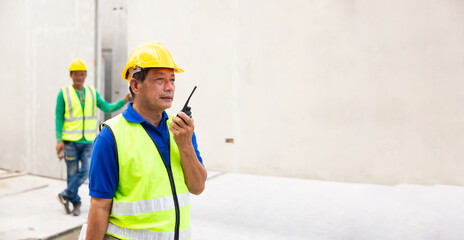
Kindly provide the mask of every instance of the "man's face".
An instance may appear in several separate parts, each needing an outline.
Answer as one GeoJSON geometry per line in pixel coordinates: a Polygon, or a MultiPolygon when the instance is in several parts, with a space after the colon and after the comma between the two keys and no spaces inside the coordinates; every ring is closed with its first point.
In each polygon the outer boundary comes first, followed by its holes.
{"type": "Polygon", "coordinates": [[[144,101],[144,104],[152,110],[159,111],[163,111],[171,107],[172,102],[174,98],[175,86],[175,75],[173,69],[160,68],[156,69],[150,69],[143,83],[141,83],[140,94],[139,96],[141,101],[144,101]]]}
{"type": "Polygon", "coordinates": [[[74,85],[75,85],[79,86],[84,84],[86,77],[86,71],[74,71],[71,73],[71,77],[73,81],[74,85]]]}

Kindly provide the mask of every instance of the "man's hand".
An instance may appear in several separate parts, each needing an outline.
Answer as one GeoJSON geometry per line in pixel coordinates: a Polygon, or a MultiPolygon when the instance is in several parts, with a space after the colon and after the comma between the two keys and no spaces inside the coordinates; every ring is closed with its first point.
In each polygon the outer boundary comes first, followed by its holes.
{"type": "Polygon", "coordinates": [[[192,137],[194,130],[194,122],[192,118],[191,118],[183,112],[180,112],[177,116],[173,118],[173,123],[169,125],[171,126],[169,128],[173,134],[174,139],[179,147],[183,147],[192,146],[192,137]]]}
{"type": "Polygon", "coordinates": [[[63,159],[65,151],[64,144],[63,142],[58,142],[56,146],[56,152],[58,156],[58,157],[60,160],[63,159]]]}
{"type": "Polygon", "coordinates": [[[192,138],[194,130],[194,123],[193,119],[183,112],[180,112],[177,116],[173,118],[173,122],[171,123],[169,128],[173,135],[175,141],[178,146],[181,160],[181,165],[183,170],[185,182],[188,188],[190,193],[197,195],[201,194],[205,187],[205,182],[207,177],[207,173],[205,168],[199,161],[195,152],[195,149],[192,143],[192,138]]]}
{"type": "Polygon", "coordinates": [[[132,97],[130,93],[126,94],[126,96],[124,97],[124,101],[127,103],[131,101],[132,101],[132,97]]]}

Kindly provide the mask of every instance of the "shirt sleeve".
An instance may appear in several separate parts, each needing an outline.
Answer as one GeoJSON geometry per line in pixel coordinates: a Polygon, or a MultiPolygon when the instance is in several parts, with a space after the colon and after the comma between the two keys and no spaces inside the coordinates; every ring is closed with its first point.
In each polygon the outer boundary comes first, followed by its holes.
{"type": "Polygon", "coordinates": [[[112,199],[117,188],[119,180],[118,161],[114,139],[109,129],[105,125],[94,141],[89,170],[89,195],[93,197],[109,199],[112,199]]]}
{"type": "Polygon", "coordinates": [[[202,158],[198,149],[198,145],[196,140],[196,136],[195,133],[193,133],[192,138],[192,145],[193,145],[198,159],[200,163],[204,166],[202,158]]]}
{"type": "Polygon", "coordinates": [[[62,131],[64,122],[65,104],[63,96],[62,90],[60,90],[57,98],[55,114],[55,124],[56,136],[57,142],[61,142],[62,140],[62,131]]]}
{"type": "Polygon", "coordinates": [[[110,113],[118,110],[123,107],[126,103],[125,103],[124,99],[122,99],[118,101],[113,103],[109,103],[104,100],[101,96],[98,91],[96,91],[97,105],[97,107],[101,109],[102,111],[106,113],[110,113]]]}

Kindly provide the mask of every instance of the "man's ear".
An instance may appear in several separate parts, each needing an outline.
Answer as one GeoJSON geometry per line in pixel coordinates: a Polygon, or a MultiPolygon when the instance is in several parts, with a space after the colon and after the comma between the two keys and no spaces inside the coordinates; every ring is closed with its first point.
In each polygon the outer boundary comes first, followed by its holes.
{"type": "Polygon", "coordinates": [[[135,95],[139,93],[140,82],[136,79],[135,78],[131,78],[130,82],[130,86],[135,95]]]}

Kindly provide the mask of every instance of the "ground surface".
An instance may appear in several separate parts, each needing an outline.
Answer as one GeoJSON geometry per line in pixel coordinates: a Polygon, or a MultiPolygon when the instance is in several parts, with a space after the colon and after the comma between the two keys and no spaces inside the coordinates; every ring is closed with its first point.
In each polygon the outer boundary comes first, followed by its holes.
{"type": "MultiPolygon", "coordinates": [[[[369,240],[373,239],[388,240],[408,239],[453,240],[463,239],[464,233],[464,187],[454,186],[430,186],[408,185],[388,186],[344,183],[236,174],[229,174],[210,172],[205,191],[201,196],[192,196],[192,213],[193,239],[204,240],[230,240],[234,239],[273,240],[281,239],[290,240],[308,239],[327,240],[369,240]]],[[[65,240],[77,238],[79,227],[86,222],[89,207],[88,186],[83,184],[79,192],[82,198],[82,215],[78,217],[66,215],[55,197],[66,185],[65,181],[0,170],[0,239],[44,239],[65,240]]]]}

